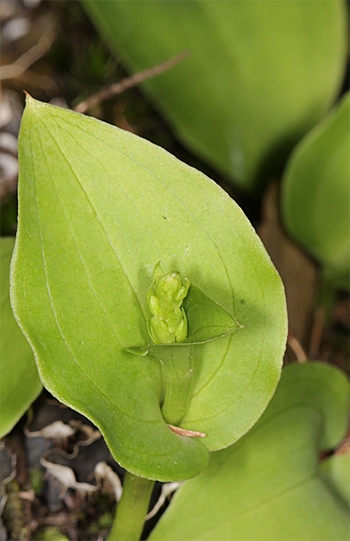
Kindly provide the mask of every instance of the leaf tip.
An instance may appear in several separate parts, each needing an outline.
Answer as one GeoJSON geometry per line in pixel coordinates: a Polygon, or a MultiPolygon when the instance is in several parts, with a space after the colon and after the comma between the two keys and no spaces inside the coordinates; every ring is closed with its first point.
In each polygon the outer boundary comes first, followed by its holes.
{"type": "Polygon", "coordinates": [[[26,103],[26,110],[31,109],[32,112],[34,108],[39,108],[49,106],[49,104],[47,104],[38,100],[37,100],[31,96],[28,92],[24,90],[24,92],[26,100],[25,105],[26,103]]]}
{"type": "Polygon", "coordinates": [[[23,90],[24,94],[25,94],[26,106],[27,106],[31,104],[35,104],[37,101],[25,90],[23,90]]]}

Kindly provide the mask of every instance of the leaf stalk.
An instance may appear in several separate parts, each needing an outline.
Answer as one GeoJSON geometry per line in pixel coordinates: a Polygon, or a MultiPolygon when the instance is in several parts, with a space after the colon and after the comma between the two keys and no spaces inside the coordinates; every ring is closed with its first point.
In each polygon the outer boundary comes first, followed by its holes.
{"type": "Polygon", "coordinates": [[[117,506],[117,512],[107,541],[139,541],[141,536],[148,509],[150,499],[154,484],[154,481],[133,475],[129,472],[126,472],[123,485],[123,492],[120,500],[117,506]]]}

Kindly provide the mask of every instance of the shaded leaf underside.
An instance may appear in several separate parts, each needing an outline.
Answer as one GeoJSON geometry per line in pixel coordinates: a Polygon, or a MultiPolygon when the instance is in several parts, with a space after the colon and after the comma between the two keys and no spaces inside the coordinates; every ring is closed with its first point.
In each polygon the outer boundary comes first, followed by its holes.
{"type": "Polygon", "coordinates": [[[9,432],[42,390],[42,386],[37,371],[33,355],[28,343],[14,318],[10,304],[9,293],[9,281],[10,265],[15,239],[11,238],[0,238],[1,269],[1,310],[0,322],[1,328],[0,332],[1,338],[0,367],[0,408],[1,412],[0,421],[0,438],[9,432]]]}

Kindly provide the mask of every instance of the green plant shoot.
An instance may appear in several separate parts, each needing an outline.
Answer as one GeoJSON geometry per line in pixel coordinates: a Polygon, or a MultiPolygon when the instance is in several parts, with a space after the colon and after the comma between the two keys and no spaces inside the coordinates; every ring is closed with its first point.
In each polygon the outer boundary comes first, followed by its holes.
{"type": "Polygon", "coordinates": [[[182,285],[180,274],[176,271],[165,274],[159,262],[154,269],[153,281],[148,293],[148,304],[153,316],[148,323],[148,331],[154,343],[161,344],[177,343],[182,342],[187,338],[188,330],[187,318],[184,310],[181,306],[190,288],[190,282],[186,277],[182,285]]]}

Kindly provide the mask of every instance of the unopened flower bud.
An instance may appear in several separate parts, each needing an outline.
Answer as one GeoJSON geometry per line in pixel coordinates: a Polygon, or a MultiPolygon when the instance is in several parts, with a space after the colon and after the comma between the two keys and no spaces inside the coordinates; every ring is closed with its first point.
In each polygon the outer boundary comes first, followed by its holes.
{"type": "Polygon", "coordinates": [[[190,285],[189,280],[185,278],[183,284],[180,275],[176,270],[165,274],[158,262],[153,273],[153,281],[148,292],[148,305],[153,316],[148,323],[148,330],[151,337],[154,342],[160,344],[183,342],[187,337],[188,329],[187,318],[184,310],[181,306],[184,299],[187,295],[190,285]]]}

